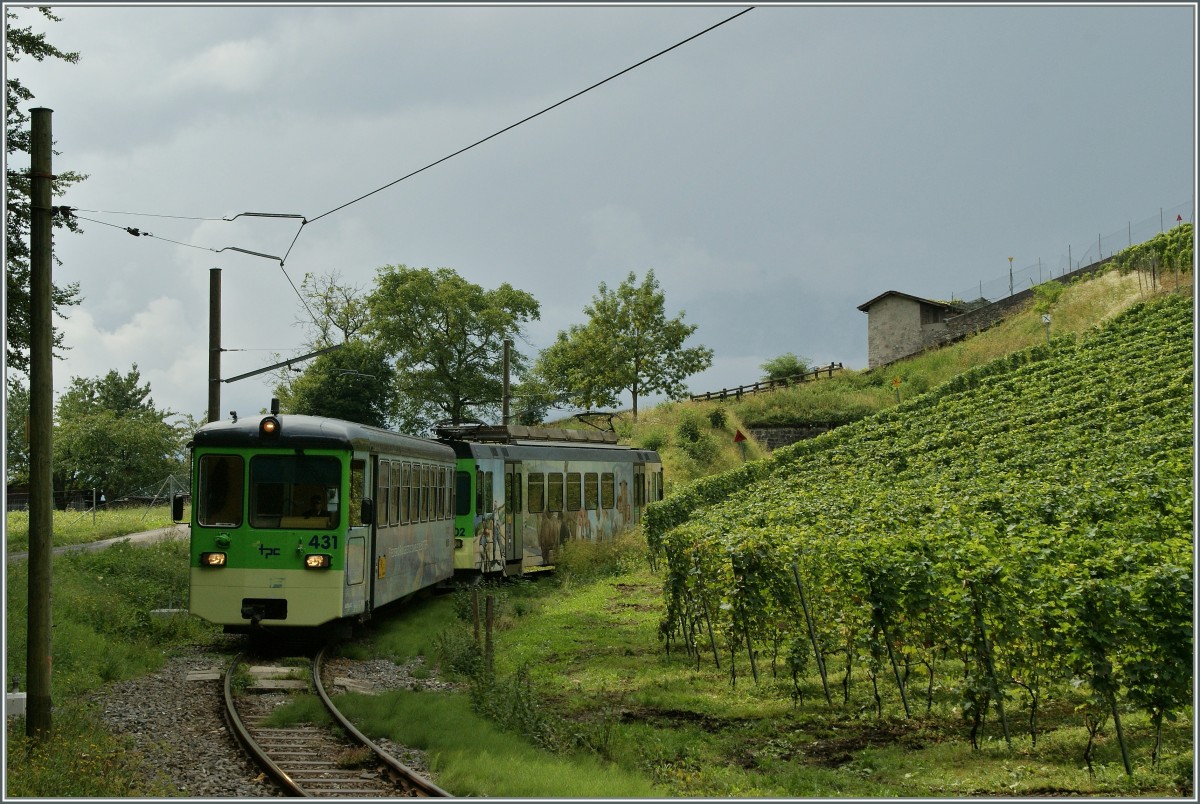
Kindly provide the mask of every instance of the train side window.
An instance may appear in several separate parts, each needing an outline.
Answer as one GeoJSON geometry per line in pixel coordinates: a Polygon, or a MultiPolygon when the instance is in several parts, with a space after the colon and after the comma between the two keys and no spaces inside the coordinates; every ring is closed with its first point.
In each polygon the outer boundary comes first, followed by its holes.
{"type": "Polygon", "coordinates": [[[401,480],[401,485],[399,493],[399,503],[401,520],[401,524],[408,524],[410,521],[410,500],[411,478],[411,464],[407,462],[402,463],[401,480]]]}
{"type": "Polygon", "coordinates": [[[426,464],[422,469],[423,481],[423,485],[425,496],[423,512],[423,521],[429,521],[433,518],[434,506],[434,492],[432,480],[432,468],[426,464]]]}
{"type": "Polygon", "coordinates": [[[607,472],[601,474],[601,507],[606,510],[611,510],[615,508],[615,474],[611,472],[607,472]]]}
{"type": "Polygon", "coordinates": [[[400,490],[402,481],[403,464],[400,462],[393,462],[391,470],[390,499],[390,518],[389,520],[391,525],[399,525],[401,521],[400,490]]]}
{"type": "Polygon", "coordinates": [[[634,477],[634,506],[639,508],[643,506],[645,498],[644,481],[644,474],[641,472],[635,472],[634,477]]]}
{"type": "Polygon", "coordinates": [[[516,481],[514,493],[515,493],[514,512],[518,513],[522,513],[524,504],[523,495],[523,474],[518,471],[515,475],[516,481]]]}
{"type": "Polygon", "coordinates": [[[665,495],[664,480],[664,473],[661,469],[656,472],[656,500],[663,500],[665,495]]]}
{"type": "Polygon", "coordinates": [[[528,476],[528,491],[527,495],[528,507],[528,512],[533,514],[545,512],[545,492],[544,473],[529,472],[528,476]]]}
{"type": "Polygon", "coordinates": [[[201,458],[199,474],[199,493],[200,501],[197,513],[197,522],[203,526],[217,526],[236,527],[242,523],[244,486],[243,459],[239,456],[219,456],[207,455],[201,458]]]}
{"type": "Polygon", "coordinates": [[[436,471],[436,475],[439,482],[439,501],[438,518],[443,520],[448,517],[448,497],[449,493],[448,470],[444,467],[439,467],[436,471]]]}
{"type": "Polygon", "coordinates": [[[563,509],[563,477],[562,473],[548,473],[547,478],[547,510],[553,512],[561,512],[563,509]]]}
{"type": "Polygon", "coordinates": [[[574,512],[581,510],[581,476],[579,472],[566,473],[566,493],[565,500],[566,510],[574,512]]]}
{"type": "Polygon", "coordinates": [[[597,473],[592,472],[584,474],[584,508],[590,511],[598,509],[599,503],[599,486],[597,473]]]}
{"type": "Polygon", "coordinates": [[[386,526],[389,520],[390,476],[391,462],[380,460],[378,466],[376,505],[377,522],[381,526],[386,526]]]}

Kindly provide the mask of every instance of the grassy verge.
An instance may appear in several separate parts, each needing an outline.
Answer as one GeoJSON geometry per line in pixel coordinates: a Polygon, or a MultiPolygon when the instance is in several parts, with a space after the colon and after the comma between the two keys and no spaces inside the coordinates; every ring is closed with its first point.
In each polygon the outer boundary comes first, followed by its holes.
{"type": "MultiPolygon", "coordinates": [[[[93,511],[54,511],[52,525],[53,543],[55,547],[93,542],[173,525],[169,505],[145,508],[107,509],[93,511]]],[[[11,511],[6,513],[5,534],[7,552],[23,552],[28,550],[29,515],[27,511],[11,511]]]]}
{"type": "MultiPolygon", "coordinates": [[[[718,670],[710,653],[697,658],[665,651],[657,629],[662,616],[662,580],[638,562],[630,563],[626,557],[603,561],[593,553],[558,576],[495,590],[498,609],[493,672],[485,671],[468,622],[455,616],[456,598],[441,598],[386,626],[367,649],[401,662],[414,649],[439,661],[443,675],[457,668],[462,690],[450,694],[410,692],[350,700],[347,705],[373,734],[429,750],[439,783],[458,795],[585,797],[660,796],[695,797],[931,797],[1069,795],[1102,796],[1181,796],[1191,791],[1192,753],[1190,720],[1171,724],[1156,765],[1149,763],[1154,729],[1145,717],[1130,712],[1122,720],[1134,759],[1134,776],[1125,775],[1110,722],[1098,732],[1090,772],[1083,758],[1089,735],[1068,690],[1043,703],[1038,742],[1019,732],[1021,701],[1008,701],[1014,737],[1009,747],[997,722],[987,721],[978,748],[973,748],[959,702],[935,690],[931,703],[907,719],[884,678],[878,679],[883,711],[841,705],[838,674],[832,705],[826,703],[818,675],[801,678],[797,698],[782,659],[773,663],[765,646],[756,683],[745,666],[732,687],[725,655],[718,670]]],[[[872,684],[861,667],[851,683],[872,684]]]]}
{"type": "MultiPolygon", "coordinates": [[[[151,617],[152,609],[186,607],[188,544],[182,541],[136,547],[123,543],[95,553],[74,553],[53,559],[53,624],[51,695],[54,703],[52,739],[35,747],[24,738],[25,720],[16,717],[7,722],[6,761],[6,793],[10,796],[51,797],[77,796],[86,798],[166,795],[170,792],[153,786],[139,770],[138,757],[122,739],[108,735],[84,696],[107,682],[136,677],[159,669],[173,650],[212,639],[217,630],[192,617],[151,617]]],[[[28,565],[22,562],[7,565],[6,606],[7,678],[20,680],[25,688],[27,639],[28,565]]]]}

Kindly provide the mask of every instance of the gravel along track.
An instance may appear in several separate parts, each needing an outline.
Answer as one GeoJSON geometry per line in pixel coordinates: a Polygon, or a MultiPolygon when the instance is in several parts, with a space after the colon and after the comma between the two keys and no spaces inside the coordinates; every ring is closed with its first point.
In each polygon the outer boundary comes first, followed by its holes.
{"type": "MultiPolygon", "coordinates": [[[[169,658],[162,669],[153,674],[109,685],[87,697],[96,704],[105,723],[113,733],[128,736],[138,751],[148,778],[159,777],[181,796],[192,798],[225,797],[278,797],[282,795],[270,778],[249,760],[224,723],[221,700],[222,675],[233,653],[240,649],[239,638],[229,636],[230,646],[197,647],[186,654],[169,658]]],[[[339,678],[348,679],[356,692],[425,688],[441,689],[450,686],[433,679],[413,679],[411,672],[417,665],[402,667],[386,660],[358,661],[337,658],[328,660],[329,669],[339,678]]],[[[374,742],[418,773],[428,773],[424,756],[380,738],[374,742]]]]}

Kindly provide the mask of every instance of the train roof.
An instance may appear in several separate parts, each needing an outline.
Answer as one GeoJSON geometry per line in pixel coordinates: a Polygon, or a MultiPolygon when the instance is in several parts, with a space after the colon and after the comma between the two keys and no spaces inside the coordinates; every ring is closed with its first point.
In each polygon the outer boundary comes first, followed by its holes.
{"type": "Polygon", "coordinates": [[[255,447],[314,448],[370,450],[388,452],[402,451],[415,457],[445,460],[451,460],[453,451],[446,445],[437,441],[419,438],[384,429],[333,418],[293,414],[274,414],[280,425],[278,435],[264,436],[259,428],[263,420],[272,417],[266,414],[258,414],[227,421],[213,422],[205,425],[196,432],[190,445],[196,447],[255,447]]]}
{"type": "Polygon", "coordinates": [[[616,445],[618,440],[616,433],[594,429],[587,430],[511,425],[462,424],[458,425],[438,427],[436,431],[440,439],[450,441],[466,441],[482,443],[524,444],[541,444],[553,442],[575,446],[596,445],[616,445]]]}
{"type": "Polygon", "coordinates": [[[496,457],[534,459],[556,459],[586,461],[643,462],[660,462],[656,451],[636,449],[630,446],[618,444],[616,433],[594,430],[573,430],[515,425],[468,425],[437,427],[438,439],[450,445],[460,457],[496,457]]]}

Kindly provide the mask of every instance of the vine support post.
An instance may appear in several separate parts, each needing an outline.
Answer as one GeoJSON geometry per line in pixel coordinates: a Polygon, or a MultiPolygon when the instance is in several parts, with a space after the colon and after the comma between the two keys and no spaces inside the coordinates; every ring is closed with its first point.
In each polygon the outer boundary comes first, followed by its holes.
{"type": "Polygon", "coordinates": [[[828,683],[826,668],[822,652],[819,646],[814,625],[799,576],[797,564],[793,563],[792,569],[807,627],[808,632],[821,678],[825,697],[829,706],[833,705],[828,683]]]}
{"type": "Polygon", "coordinates": [[[1012,745],[1009,727],[1003,703],[1003,695],[998,683],[992,653],[990,641],[987,632],[982,609],[976,590],[975,581],[968,581],[968,587],[971,593],[973,608],[981,642],[980,648],[991,686],[996,698],[996,706],[1001,722],[1006,743],[1011,750],[1012,745]]]}
{"type": "Polygon", "coordinates": [[[697,558],[696,564],[697,574],[697,589],[699,593],[708,634],[716,668],[720,670],[720,665],[719,654],[715,642],[708,605],[700,575],[699,568],[699,562],[697,558]]]}

